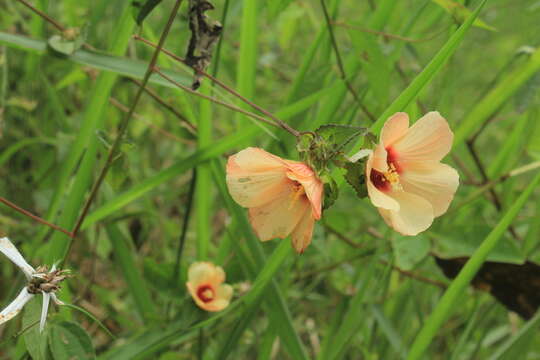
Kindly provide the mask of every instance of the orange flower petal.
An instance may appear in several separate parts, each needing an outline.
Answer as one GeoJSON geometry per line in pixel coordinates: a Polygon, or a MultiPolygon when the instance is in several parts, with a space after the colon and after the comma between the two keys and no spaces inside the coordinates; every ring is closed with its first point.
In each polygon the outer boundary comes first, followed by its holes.
{"type": "Polygon", "coordinates": [[[398,160],[405,159],[409,161],[440,161],[451,149],[453,138],[453,134],[448,125],[447,121],[437,112],[429,112],[410,127],[406,135],[393,144],[392,148],[399,156],[398,160]]]}
{"type": "Polygon", "coordinates": [[[433,207],[435,217],[439,216],[446,212],[453,198],[459,184],[459,176],[456,170],[445,164],[434,162],[411,162],[406,165],[407,171],[401,176],[401,181],[404,191],[418,195],[430,202],[433,207]]]}
{"type": "Polygon", "coordinates": [[[311,242],[315,221],[313,217],[309,216],[309,214],[305,214],[301,219],[293,231],[291,235],[292,240],[292,244],[297,253],[303,253],[304,251],[311,242]]]}
{"type": "Polygon", "coordinates": [[[230,157],[227,164],[227,175],[226,180],[230,194],[237,203],[245,207],[253,207],[260,206],[272,200],[286,183],[286,174],[287,168],[285,162],[273,155],[261,149],[255,148],[247,148],[230,157]]]}
{"type": "Polygon", "coordinates": [[[276,238],[286,238],[296,226],[300,220],[306,213],[306,209],[309,209],[310,203],[306,198],[294,199],[294,194],[291,187],[289,186],[282,189],[282,192],[272,201],[262,206],[249,209],[249,219],[251,224],[260,240],[264,241],[276,238]]]}
{"type": "Polygon", "coordinates": [[[386,122],[383,127],[381,131],[381,141],[385,147],[391,146],[395,142],[403,137],[407,133],[409,126],[409,115],[403,112],[398,112],[390,117],[386,122]]]}
{"type": "Polygon", "coordinates": [[[317,220],[321,219],[322,209],[322,201],[324,185],[322,183],[316,176],[312,169],[303,163],[292,162],[288,161],[289,169],[290,171],[286,174],[289,179],[297,181],[303,186],[307,196],[312,206],[312,215],[317,220]]]}

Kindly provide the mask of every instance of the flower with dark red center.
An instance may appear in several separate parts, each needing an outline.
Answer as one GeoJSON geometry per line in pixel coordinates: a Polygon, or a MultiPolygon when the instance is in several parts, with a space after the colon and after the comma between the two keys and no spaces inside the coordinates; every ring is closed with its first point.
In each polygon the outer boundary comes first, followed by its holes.
{"type": "Polygon", "coordinates": [[[394,229],[404,235],[415,235],[427,229],[435,218],[445,213],[459,184],[459,176],[456,170],[440,161],[452,148],[453,135],[445,119],[437,112],[429,112],[409,128],[409,119],[407,113],[397,113],[388,119],[381,132],[380,142],[369,157],[366,166],[367,187],[370,200],[378,209],[386,223],[394,229]]]}
{"type": "Polygon", "coordinates": [[[204,310],[213,312],[222,310],[229,305],[233,292],[233,288],[229,285],[224,283],[225,279],[225,274],[222,268],[209,262],[195,262],[190,267],[188,271],[188,281],[186,285],[190,294],[198,306],[204,310]]]}

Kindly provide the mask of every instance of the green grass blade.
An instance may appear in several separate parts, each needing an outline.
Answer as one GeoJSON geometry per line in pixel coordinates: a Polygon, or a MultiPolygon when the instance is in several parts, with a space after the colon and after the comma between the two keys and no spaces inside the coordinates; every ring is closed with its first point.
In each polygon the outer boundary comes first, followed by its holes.
{"type": "Polygon", "coordinates": [[[106,224],[105,227],[111,244],[113,249],[115,262],[117,262],[129,290],[133,298],[135,304],[140,316],[142,320],[150,321],[154,320],[156,316],[156,310],[150,293],[145,282],[136,265],[132,251],[128,245],[128,241],[115,224],[106,224]]]}
{"type": "MultiPolygon", "coordinates": [[[[57,182],[57,187],[47,214],[47,219],[52,220],[59,209],[61,197],[66,191],[69,179],[86,148],[90,146],[84,158],[81,170],[86,166],[87,172],[83,175],[77,174],[75,182],[62,211],[58,224],[63,227],[69,229],[73,226],[83,202],[84,196],[91,183],[91,172],[88,168],[92,166],[96,159],[91,157],[96,151],[98,139],[95,135],[96,130],[103,126],[105,109],[108,105],[108,99],[117,77],[114,73],[101,73],[98,79],[86,107],[85,114],[81,127],[66,159],[57,182]]],[[[123,54],[127,48],[134,25],[130,11],[130,7],[126,5],[115,32],[115,38],[111,46],[111,51],[115,54],[123,54]]],[[[48,254],[48,260],[50,264],[64,258],[71,239],[59,232],[55,232],[51,239],[51,250],[48,254]]]]}
{"type": "Polygon", "coordinates": [[[502,237],[502,236],[540,182],[540,173],[538,173],[512,206],[505,214],[494,229],[492,230],[462,269],[458,275],[452,282],[417,336],[410,350],[407,360],[416,360],[421,358],[439,329],[446,319],[451,315],[453,310],[459,305],[458,301],[461,295],[482,265],[491,251],[502,237]]]}
{"type": "MultiPolygon", "coordinates": [[[[124,47],[120,46],[116,47],[110,46],[111,55],[87,50],[78,50],[73,55],[62,57],[65,61],[70,61],[77,64],[112,73],[137,79],[143,79],[147,65],[145,62],[128,59],[120,56],[125,52],[118,51],[124,47]]],[[[43,55],[47,55],[47,45],[46,41],[32,39],[24,36],[0,32],[0,44],[28,52],[43,55]]],[[[162,69],[163,72],[174,80],[187,86],[191,83],[190,77],[174,71],[162,69]]],[[[176,89],[178,89],[175,85],[158,75],[152,75],[148,83],[150,83],[176,89]]],[[[124,40],[128,41],[131,37],[124,40]]]]}
{"type": "Polygon", "coordinates": [[[537,332],[540,325],[540,311],[537,311],[534,317],[529,320],[517,333],[503,343],[499,348],[488,360],[508,360],[517,359],[527,353],[527,349],[529,348],[532,341],[537,332]]]}
{"type": "Polygon", "coordinates": [[[532,54],[526,63],[510,72],[508,75],[493,88],[488,93],[468,114],[463,120],[455,132],[454,141],[454,145],[458,145],[464,142],[467,137],[474,133],[481,125],[485,121],[490,117],[522,86],[534,75],[540,70],[540,47],[532,54]]]}
{"type": "Polygon", "coordinates": [[[382,331],[388,340],[396,355],[402,358],[406,357],[407,352],[403,344],[401,337],[396,329],[389,319],[385,316],[382,310],[379,306],[372,304],[370,309],[375,319],[379,325],[382,331]]]}
{"type": "Polygon", "coordinates": [[[410,84],[394,101],[384,112],[370,128],[374,133],[378,134],[384,123],[389,117],[396,112],[403,111],[418,96],[422,89],[431,82],[433,78],[443,67],[443,66],[454,53],[463,40],[465,35],[479,14],[487,0],[483,0],[477,8],[450,38],[418,76],[410,84]]]}
{"type": "Polygon", "coordinates": [[[242,334],[259,310],[261,296],[281,265],[292,253],[292,248],[288,239],[281,240],[281,242],[267,261],[263,269],[258,275],[251,289],[241,300],[247,305],[234,328],[227,337],[218,354],[218,359],[226,359],[234,350],[242,334]]]}
{"type": "MultiPolygon", "coordinates": [[[[197,237],[197,252],[198,260],[207,260],[208,254],[211,237],[212,198],[213,194],[210,190],[211,188],[211,173],[208,164],[204,163],[197,167],[197,175],[195,193],[195,209],[197,237]]],[[[211,145],[212,137],[212,104],[207,101],[200,101],[200,111],[198,125],[198,135],[197,149],[201,150],[211,145]]],[[[204,81],[201,87],[201,93],[209,95],[211,87],[209,81],[204,81]]]]}
{"type": "Polygon", "coordinates": [[[159,172],[155,175],[139,183],[123,193],[110,200],[87,216],[83,224],[82,229],[84,229],[98,221],[113,213],[127,204],[137,199],[156,187],[171,179],[212,158],[220,155],[234,148],[239,142],[251,138],[259,129],[253,128],[247,131],[241,132],[226,137],[203,149],[199,150],[192,155],[159,172]]]}
{"type": "MultiPolygon", "coordinates": [[[[215,182],[229,212],[239,222],[239,229],[246,240],[250,253],[250,258],[245,255],[243,251],[239,250],[240,245],[238,241],[233,241],[233,245],[237,247],[236,255],[239,256],[239,261],[243,264],[251,263],[250,260],[254,259],[254,267],[248,268],[249,276],[254,277],[263,269],[263,265],[266,261],[260,242],[253,233],[250,225],[246,217],[244,209],[235,204],[229,194],[224,181],[225,177],[223,166],[217,161],[213,161],[212,168],[215,182]]],[[[291,316],[280,289],[275,280],[272,280],[269,288],[264,299],[269,319],[274,330],[280,337],[285,347],[291,356],[295,359],[307,359],[309,358],[303,345],[294,327],[291,316]]]]}

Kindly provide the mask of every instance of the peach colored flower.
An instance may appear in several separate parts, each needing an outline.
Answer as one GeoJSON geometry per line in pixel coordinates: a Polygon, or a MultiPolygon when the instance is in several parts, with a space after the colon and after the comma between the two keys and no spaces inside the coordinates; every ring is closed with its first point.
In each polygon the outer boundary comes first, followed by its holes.
{"type": "Polygon", "coordinates": [[[227,184],[231,195],[238,204],[249,209],[249,220],[260,240],[264,241],[276,238],[285,238],[291,233],[293,247],[298,253],[302,253],[311,241],[315,220],[321,219],[321,211],[323,191],[323,185],[313,170],[304,163],[283,159],[258,148],[249,147],[228,158],[227,167],[227,184]]]}
{"type": "Polygon", "coordinates": [[[440,161],[452,148],[453,135],[446,120],[437,112],[429,112],[409,128],[409,119],[407,113],[397,113],[388,119],[381,132],[380,142],[369,157],[366,166],[367,189],[371,201],[377,208],[387,224],[395,230],[404,235],[415,235],[427,229],[435,218],[445,213],[459,184],[459,177],[456,170],[440,161]]]}
{"type": "Polygon", "coordinates": [[[186,285],[190,294],[198,306],[204,310],[212,312],[220,311],[227,307],[233,294],[233,290],[230,285],[224,284],[225,278],[225,274],[222,268],[209,262],[195,262],[189,267],[188,274],[188,281],[186,285]]]}

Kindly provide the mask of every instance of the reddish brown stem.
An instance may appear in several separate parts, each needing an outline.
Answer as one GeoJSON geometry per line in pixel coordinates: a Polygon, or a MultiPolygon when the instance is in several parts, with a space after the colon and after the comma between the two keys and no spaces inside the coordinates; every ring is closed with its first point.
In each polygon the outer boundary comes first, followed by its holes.
{"type": "Polygon", "coordinates": [[[35,221],[47,226],[53,229],[61,232],[73,239],[76,236],[69,231],[47,221],[36,215],[35,215],[28,211],[18,206],[6,199],[0,196],[0,202],[11,208],[16,211],[34,220],[35,221]]]}

